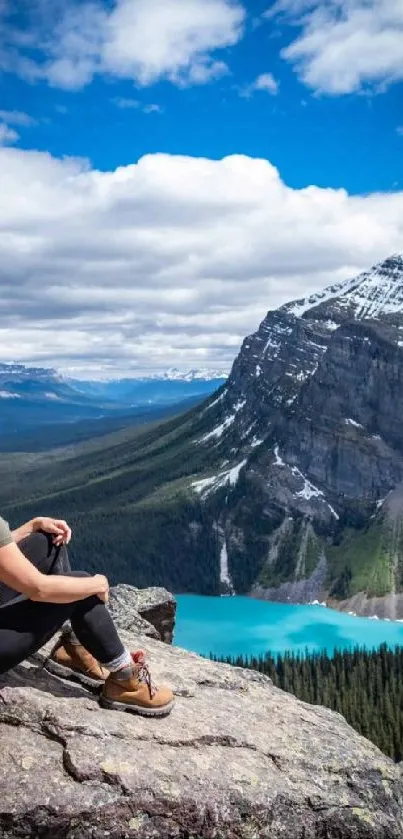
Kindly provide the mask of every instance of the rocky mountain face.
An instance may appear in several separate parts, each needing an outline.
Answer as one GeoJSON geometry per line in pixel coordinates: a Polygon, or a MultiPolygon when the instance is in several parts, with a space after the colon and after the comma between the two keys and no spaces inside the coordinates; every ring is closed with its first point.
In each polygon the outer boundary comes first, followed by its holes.
{"type": "Polygon", "coordinates": [[[170,716],[159,720],[101,709],[95,696],[77,681],[58,678],[37,666],[49,649],[0,678],[0,835],[5,839],[168,839],[359,839],[403,839],[403,787],[400,768],[347,725],[343,717],[327,709],[308,705],[274,687],[268,678],[256,672],[214,663],[136,632],[121,634],[129,649],[145,648],[156,684],[167,683],[173,688],[177,700],[170,716]]]}
{"type": "Polygon", "coordinates": [[[257,332],[246,339],[225,387],[205,410],[209,426],[199,440],[223,458],[223,472],[195,485],[206,505],[219,488],[232,482],[224,476],[238,470],[219,517],[231,577],[231,557],[235,558],[233,580],[237,589],[239,553],[252,559],[245,582],[258,597],[304,601],[327,597],[345,600],[364,591],[370,598],[394,594],[403,588],[400,529],[401,503],[383,503],[390,492],[401,498],[399,486],[403,480],[403,259],[397,255],[356,279],[332,287],[319,294],[268,313],[257,332]],[[253,517],[261,541],[254,553],[247,551],[253,517]]]}

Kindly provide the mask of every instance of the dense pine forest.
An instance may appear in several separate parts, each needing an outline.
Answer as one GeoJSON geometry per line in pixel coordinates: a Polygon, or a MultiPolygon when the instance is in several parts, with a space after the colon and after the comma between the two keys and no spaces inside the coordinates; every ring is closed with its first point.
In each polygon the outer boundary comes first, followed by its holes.
{"type": "Polygon", "coordinates": [[[303,701],[313,704],[324,705],[342,714],[352,727],[375,744],[396,762],[401,761],[403,756],[403,647],[391,650],[385,644],[377,650],[369,651],[361,649],[338,651],[332,656],[324,652],[302,656],[291,652],[275,658],[270,654],[257,658],[253,657],[219,658],[212,656],[213,660],[257,670],[270,677],[276,686],[293,694],[303,701]]]}

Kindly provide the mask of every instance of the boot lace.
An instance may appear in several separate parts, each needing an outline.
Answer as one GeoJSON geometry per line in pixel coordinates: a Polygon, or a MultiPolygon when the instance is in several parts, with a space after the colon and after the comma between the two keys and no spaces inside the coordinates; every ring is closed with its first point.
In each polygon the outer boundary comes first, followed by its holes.
{"type": "Polygon", "coordinates": [[[157,691],[157,687],[153,684],[151,674],[148,666],[145,661],[144,655],[138,654],[132,654],[132,658],[135,665],[138,680],[146,684],[149,691],[150,699],[153,699],[157,691]]]}

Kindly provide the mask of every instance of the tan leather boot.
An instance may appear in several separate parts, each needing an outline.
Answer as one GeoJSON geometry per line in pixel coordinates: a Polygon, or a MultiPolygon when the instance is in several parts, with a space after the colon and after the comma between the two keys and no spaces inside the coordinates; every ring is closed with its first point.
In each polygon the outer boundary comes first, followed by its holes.
{"type": "Polygon", "coordinates": [[[174,694],[168,687],[157,688],[152,685],[150,671],[145,663],[137,663],[137,657],[132,654],[133,665],[115,673],[110,673],[103,687],[99,702],[102,707],[112,710],[126,711],[146,716],[167,716],[171,711],[174,704],[174,694]]]}
{"type": "Polygon", "coordinates": [[[96,660],[83,646],[71,642],[68,635],[62,635],[53,649],[49,658],[45,664],[45,668],[54,674],[68,679],[73,674],[79,677],[80,681],[89,686],[94,687],[101,686],[105,681],[109,675],[109,671],[102,667],[96,660]]]}

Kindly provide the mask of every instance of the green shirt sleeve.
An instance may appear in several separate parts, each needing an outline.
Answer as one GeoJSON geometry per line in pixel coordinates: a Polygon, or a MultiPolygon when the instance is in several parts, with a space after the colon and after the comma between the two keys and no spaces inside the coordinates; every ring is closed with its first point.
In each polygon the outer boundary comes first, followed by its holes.
{"type": "Polygon", "coordinates": [[[0,517],[0,548],[4,547],[9,544],[13,543],[13,538],[8,524],[5,520],[0,517]]]}

